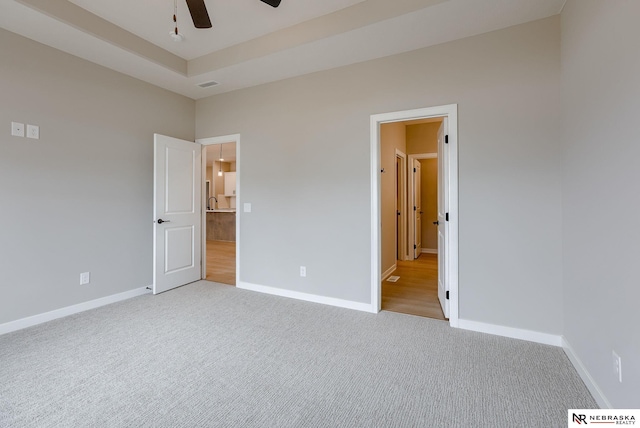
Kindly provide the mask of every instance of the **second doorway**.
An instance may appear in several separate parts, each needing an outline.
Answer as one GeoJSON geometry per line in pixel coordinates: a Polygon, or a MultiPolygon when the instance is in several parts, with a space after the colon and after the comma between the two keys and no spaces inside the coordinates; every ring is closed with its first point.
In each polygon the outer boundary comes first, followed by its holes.
{"type": "Polygon", "coordinates": [[[209,281],[232,285],[237,285],[237,241],[237,200],[238,196],[237,187],[237,142],[231,139],[207,139],[212,141],[203,141],[203,157],[206,164],[203,187],[205,196],[204,243],[205,262],[203,268],[203,278],[209,281]]]}

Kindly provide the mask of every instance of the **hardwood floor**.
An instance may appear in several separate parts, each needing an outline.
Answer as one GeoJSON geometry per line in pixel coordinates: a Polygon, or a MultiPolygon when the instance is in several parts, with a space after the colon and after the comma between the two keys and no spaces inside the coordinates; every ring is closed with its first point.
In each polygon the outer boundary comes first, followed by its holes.
{"type": "Polygon", "coordinates": [[[206,280],[236,286],[236,242],[207,240],[207,262],[207,273],[206,280]]]}
{"type": "Polygon", "coordinates": [[[401,277],[396,283],[382,281],[382,310],[404,313],[437,319],[445,320],[438,298],[438,288],[437,283],[438,267],[436,254],[421,254],[418,259],[409,261],[397,261],[397,270],[391,275],[401,277]]]}

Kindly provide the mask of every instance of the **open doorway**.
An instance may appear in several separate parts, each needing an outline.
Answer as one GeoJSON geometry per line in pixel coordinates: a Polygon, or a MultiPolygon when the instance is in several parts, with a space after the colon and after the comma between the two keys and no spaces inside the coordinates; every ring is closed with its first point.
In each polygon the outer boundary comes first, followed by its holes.
{"type": "Polygon", "coordinates": [[[238,151],[239,135],[227,136],[198,140],[203,146],[203,251],[202,277],[209,281],[232,285],[237,284],[238,258],[238,252],[237,238],[239,228],[237,210],[239,193],[238,188],[238,151]]]}
{"type": "Polygon", "coordinates": [[[372,115],[372,149],[378,153],[378,162],[372,157],[376,172],[374,198],[376,211],[372,211],[372,225],[380,225],[377,235],[374,227],[372,234],[377,251],[374,259],[376,284],[372,286],[372,303],[377,308],[439,319],[449,319],[451,326],[457,326],[458,311],[457,302],[457,105],[446,106],[377,115],[372,115]],[[407,189],[402,195],[401,174],[398,170],[398,152],[406,153],[407,189]],[[397,217],[404,217],[408,227],[404,235],[397,217]],[[404,198],[407,208],[397,209],[398,202],[404,198]],[[403,239],[407,247],[401,248],[403,239]],[[394,174],[386,174],[389,169],[394,174]]]}
{"type": "Polygon", "coordinates": [[[384,210],[390,210],[387,185],[391,182],[383,177],[381,181],[381,198],[383,265],[381,309],[391,311],[443,320],[445,317],[438,299],[438,264],[437,225],[438,185],[437,139],[438,129],[443,125],[443,117],[414,120],[381,124],[381,162],[383,166],[392,159],[385,159],[385,153],[390,151],[388,146],[393,146],[396,152],[396,173],[395,194],[397,222],[394,239],[396,243],[409,242],[409,247],[398,250],[391,274],[386,266],[390,264],[390,260],[385,260],[385,247],[393,245],[390,231],[384,230],[390,226],[385,220],[384,210]],[[408,165],[400,167],[398,153],[408,153],[408,165]],[[408,230],[402,230],[397,226],[403,222],[409,225],[408,230]],[[402,186],[402,175],[408,178],[408,186],[402,186]],[[404,207],[400,201],[407,201],[404,207]],[[404,171],[397,170],[404,167],[404,171]]]}

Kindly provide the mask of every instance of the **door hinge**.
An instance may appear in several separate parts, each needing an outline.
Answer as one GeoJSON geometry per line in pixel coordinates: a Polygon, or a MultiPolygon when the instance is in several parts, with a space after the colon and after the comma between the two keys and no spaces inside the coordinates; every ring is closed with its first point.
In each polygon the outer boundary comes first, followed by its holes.
{"type": "Polygon", "coordinates": [[[413,167],[413,172],[416,173],[417,172],[415,167],[414,169],[413,167]]]}
{"type": "Polygon", "coordinates": [[[413,208],[414,208],[414,211],[418,210],[417,209],[415,205],[413,208]]]}
{"type": "Polygon", "coordinates": [[[449,136],[447,135],[445,135],[445,144],[448,144],[449,142],[449,136]]]}
{"type": "Polygon", "coordinates": [[[449,213],[446,213],[445,218],[446,221],[449,221],[449,213]]]}
{"type": "Polygon", "coordinates": [[[414,250],[418,248],[417,247],[414,243],[413,249],[414,247],[414,250]]]}
{"type": "Polygon", "coordinates": [[[449,295],[449,291],[447,289],[446,294],[446,299],[449,300],[450,299],[449,295]]]}

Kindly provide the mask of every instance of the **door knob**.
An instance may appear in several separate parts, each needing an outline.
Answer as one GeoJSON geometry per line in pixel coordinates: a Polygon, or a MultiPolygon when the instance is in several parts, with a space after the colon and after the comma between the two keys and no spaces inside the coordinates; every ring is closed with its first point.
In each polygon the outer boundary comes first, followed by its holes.
{"type": "Polygon", "coordinates": [[[169,222],[171,221],[167,220],[166,221],[162,219],[158,219],[157,222],[159,224],[161,224],[165,222],[169,222]]]}

